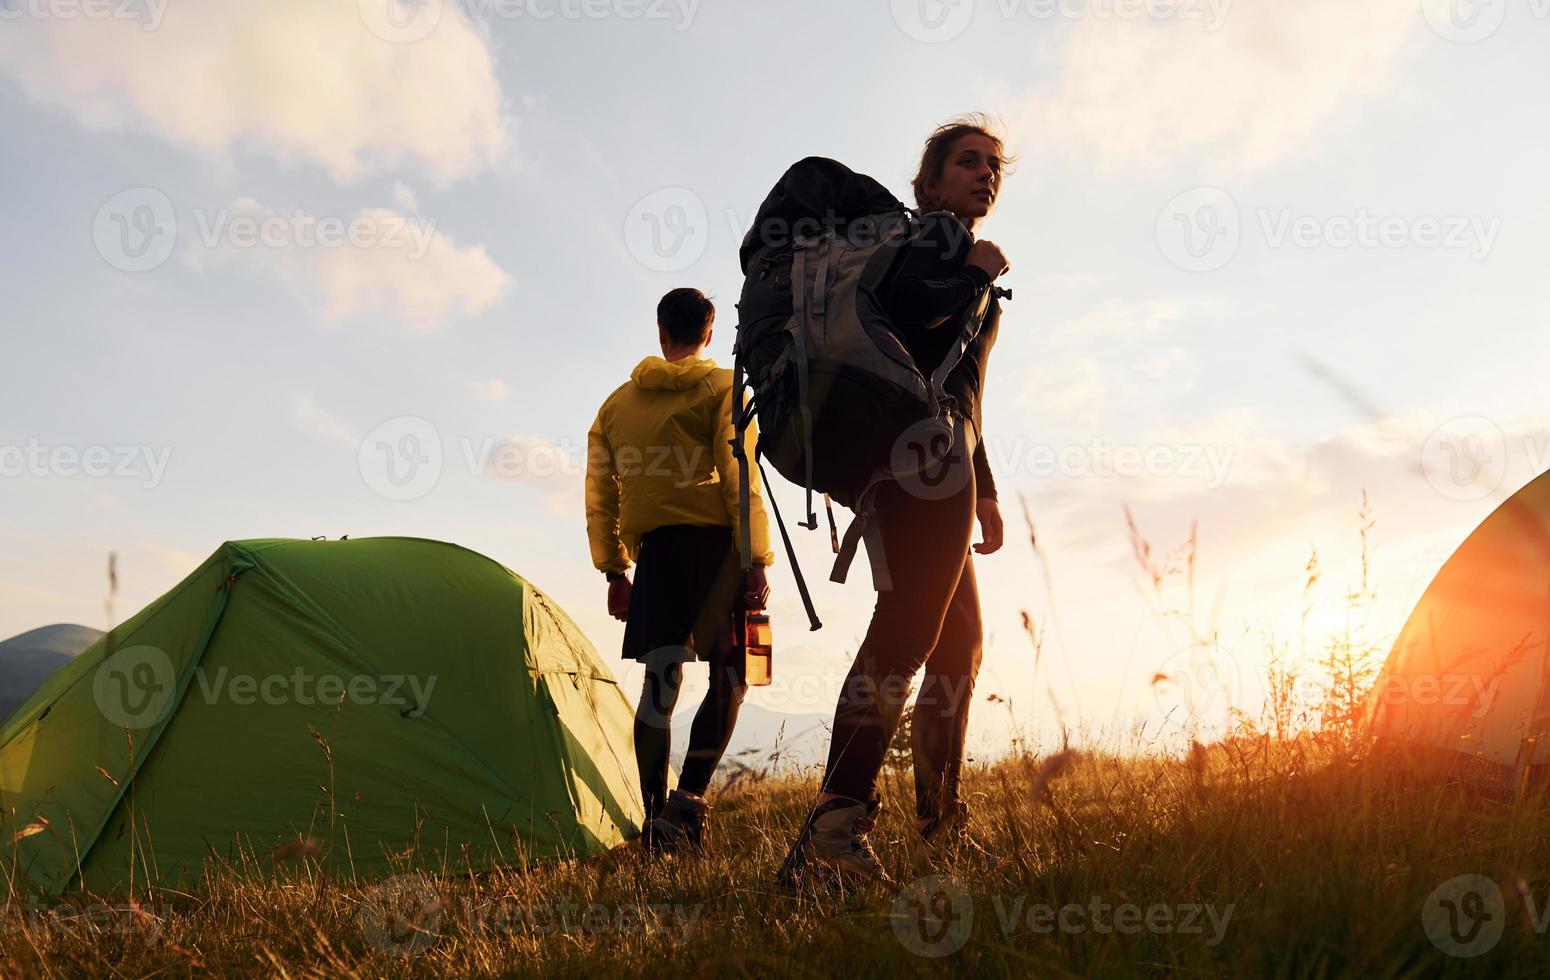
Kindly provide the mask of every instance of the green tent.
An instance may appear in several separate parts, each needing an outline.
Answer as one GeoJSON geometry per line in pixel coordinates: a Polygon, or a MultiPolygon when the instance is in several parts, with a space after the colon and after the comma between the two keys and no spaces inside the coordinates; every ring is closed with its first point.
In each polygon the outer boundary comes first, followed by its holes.
{"type": "Polygon", "coordinates": [[[344,873],[375,874],[411,866],[485,869],[507,861],[596,854],[638,833],[642,815],[632,759],[630,704],[579,628],[544,594],[500,564],[457,546],[414,538],[333,541],[257,540],[225,544],[184,581],[61,669],[0,727],[0,828],[13,852],[5,858],[39,890],[55,895],[77,884],[102,893],[133,886],[186,883],[209,864],[264,868],[305,854],[344,873]]]}

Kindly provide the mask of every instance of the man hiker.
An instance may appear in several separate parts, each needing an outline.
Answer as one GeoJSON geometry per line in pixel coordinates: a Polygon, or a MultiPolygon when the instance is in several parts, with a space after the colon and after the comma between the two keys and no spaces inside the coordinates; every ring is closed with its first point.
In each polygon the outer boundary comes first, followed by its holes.
{"type": "MultiPolygon", "coordinates": [[[[647,356],[603,403],[589,431],[585,502],[592,561],[608,577],[608,613],[626,622],[622,656],[643,663],[647,672],[633,730],[646,819],[641,844],[652,852],[700,847],[707,813],[704,794],[730,738],[746,688],[742,647],[734,642],[736,620],[744,610],[763,608],[769,594],[765,570],[773,560],[757,468],[750,474],[752,566],[745,576],[737,546],[739,469],[733,453],[732,373],[703,355],[713,336],[714,306],[698,289],[678,288],[663,296],[656,310],[661,357],[647,356]],[[684,661],[708,661],[710,686],[693,720],[687,754],[677,788],[667,794],[671,717],[680,689],[684,661]],[[637,564],[634,583],[627,574],[632,560],[637,564]]],[[[755,437],[751,430],[745,447],[750,454],[755,437]]]]}

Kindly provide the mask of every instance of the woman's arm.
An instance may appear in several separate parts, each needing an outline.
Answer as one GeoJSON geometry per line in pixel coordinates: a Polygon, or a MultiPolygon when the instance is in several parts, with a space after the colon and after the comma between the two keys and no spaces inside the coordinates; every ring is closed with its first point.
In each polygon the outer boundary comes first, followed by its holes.
{"type": "Polygon", "coordinates": [[[983,438],[977,444],[972,459],[976,488],[976,496],[980,499],[997,499],[997,492],[993,475],[990,468],[983,438]]]}
{"type": "Polygon", "coordinates": [[[910,257],[906,256],[892,281],[887,306],[895,312],[895,318],[904,322],[909,326],[930,329],[945,321],[954,312],[967,307],[989,287],[992,281],[988,273],[977,266],[967,266],[958,272],[938,277],[926,278],[910,275],[910,257]]]}

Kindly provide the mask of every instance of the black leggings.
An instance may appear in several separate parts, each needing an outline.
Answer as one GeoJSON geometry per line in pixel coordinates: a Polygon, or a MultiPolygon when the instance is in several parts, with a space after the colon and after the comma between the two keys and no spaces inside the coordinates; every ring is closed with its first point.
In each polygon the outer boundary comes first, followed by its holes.
{"type": "MultiPolygon", "coordinates": [[[[648,820],[659,813],[667,795],[672,716],[681,688],[684,651],[682,647],[665,647],[647,655],[645,681],[634,725],[637,765],[648,820]]],[[[692,722],[687,753],[677,788],[703,796],[731,737],[746,690],[744,660],[739,650],[710,662],[710,686],[692,722]]]]}
{"type": "Polygon", "coordinates": [[[960,437],[950,458],[929,483],[917,479],[881,484],[876,497],[875,534],[882,546],[893,588],[879,592],[870,625],[838,699],[823,790],[864,802],[875,798],[877,779],[900,719],[913,677],[925,667],[912,718],[912,744],[918,817],[929,820],[957,805],[969,706],[982,653],[982,629],[976,581],[969,551],[977,498],[969,445],[960,437]]]}

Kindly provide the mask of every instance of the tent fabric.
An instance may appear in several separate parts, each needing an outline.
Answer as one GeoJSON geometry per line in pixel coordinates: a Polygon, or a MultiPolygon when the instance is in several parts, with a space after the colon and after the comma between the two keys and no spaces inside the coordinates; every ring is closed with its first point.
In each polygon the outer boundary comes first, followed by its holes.
{"type": "Polygon", "coordinates": [[[631,760],[632,707],[580,629],[543,592],[491,559],[452,545],[405,537],[333,541],[262,540],[227,543],[186,579],[53,675],[0,729],[0,818],[17,867],[40,891],[55,895],[78,883],[95,892],[185,882],[211,862],[238,862],[243,852],[264,859],[298,846],[340,871],[369,875],[414,865],[486,869],[507,861],[593,855],[638,834],[643,814],[631,760]]]}
{"type": "Polygon", "coordinates": [[[1546,472],[1513,495],[1473,531],[1438,572],[1407,621],[1373,690],[1373,730],[1377,736],[1439,752],[1493,778],[1515,779],[1550,760],[1550,647],[1550,474],[1546,472]]]}

